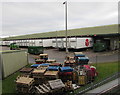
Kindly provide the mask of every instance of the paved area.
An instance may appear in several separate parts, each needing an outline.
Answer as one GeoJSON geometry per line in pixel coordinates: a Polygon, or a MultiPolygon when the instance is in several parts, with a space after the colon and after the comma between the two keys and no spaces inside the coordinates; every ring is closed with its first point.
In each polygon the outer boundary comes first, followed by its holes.
{"type": "MultiPolygon", "coordinates": [[[[107,62],[118,61],[119,60],[118,57],[118,51],[110,51],[100,52],[96,52],[96,53],[91,50],[93,49],[90,49],[86,50],[79,50],[79,52],[84,52],[82,53],[89,57],[90,60],[89,63],[95,63],[98,62],[96,63],[103,62],[107,62]]],[[[56,59],[58,63],[59,62],[64,62],[64,60],[66,56],[66,55],[65,51],[60,51],[57,49],[46,49],[45,48],[44,53],[47,53],[48,54],[50,59],[56,59]]],[[[34,62],[34,57],[38,55],[35,55],[29,54],[29,63],[34,63],[35,61],[34,62]]],[[[74,56],[74,51],[70,51],[69,54],[70,56],[74,56]]],[[[9,50],[9,47],[2,47],[2,50],[9,50]]],[[[23,49],[27,49],[25,48],[20,48],[23,49]]]]}
{"type": "MultiPolygon", "coordinates": [[[[107,52],[94,53],[92,50],[88,50],[86,51],[82,51],[80,52],[84,52],[82,53],[89,57],[90,61],[88,62],[93,63],[97,63],[95,62],[99,63],[104,62],[109,62],[118,61],[118,52],[117,51],[107,52]]],[[[50,59],[55,59],[59,62],[64,62],[64,60],[66,56],[66,55],[65,51],[60,51],[56,49],[47,49],[43,52],[48,54],[50,59]]],[[[74,56],[74,52],[72,51],[70,52],[69,53],[70,56],[74,56]]],[[[33,62],[32,59],[31,61],[33,62]]]]}
{"type": "Polygon", "coordinates": [[[114,86],[120,84],[119,82],[120,78],[118,78],[114,80],[103,85],[94,89],[89,91],[84,94],[85,95],[87,95],[91,93],[91,94],[94,93],[94,95],[100,95],[97,93],[100,93],[104,91],[109,89],[114,86]]]}

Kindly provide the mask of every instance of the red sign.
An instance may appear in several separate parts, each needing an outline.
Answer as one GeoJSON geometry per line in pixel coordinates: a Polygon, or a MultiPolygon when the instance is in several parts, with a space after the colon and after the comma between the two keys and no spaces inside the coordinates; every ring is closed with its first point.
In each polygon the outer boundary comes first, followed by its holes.
{"type": "Polygon", "coordinates": [[[86,39],[85,44],[87,46],[89,46],[89,42],[90,43],[88,39],[86,39]]]}

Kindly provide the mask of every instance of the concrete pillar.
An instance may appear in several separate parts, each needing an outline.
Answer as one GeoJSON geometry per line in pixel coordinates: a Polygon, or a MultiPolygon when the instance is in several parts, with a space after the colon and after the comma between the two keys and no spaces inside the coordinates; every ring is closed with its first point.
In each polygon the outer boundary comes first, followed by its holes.
{"type": "Polygon", "coordinates": [[[113,50],[119,49],[119,37],[114,37],[116,38],[111,38],[110,41],[110,49],[113,50]]]}

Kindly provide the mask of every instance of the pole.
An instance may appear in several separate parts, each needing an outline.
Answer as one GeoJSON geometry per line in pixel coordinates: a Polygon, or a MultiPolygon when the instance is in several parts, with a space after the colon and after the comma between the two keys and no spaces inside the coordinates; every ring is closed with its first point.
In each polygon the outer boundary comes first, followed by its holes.
{"type": "Polygon", "coordinates": [[[58,32],[56,30],[56,48],[58,48],[58,40],[57,42],[58,36],[58,32]]]}
{"type": "Polygon", "coordinates": [[[96,54],[96,69],[97,67],[97,62],[98,58],[96,54]]]}
{"type": "Polygon", "coordinates": [[[66,28],[65,26],[66,32],[65,34],[66,38],[66,57],[68,53],[68,50],[67,43],[68,45],[67,41],[68,43],[67,38],[67,1],[66,1],[62,4],[65,4],[65,24],[66,28]]]}

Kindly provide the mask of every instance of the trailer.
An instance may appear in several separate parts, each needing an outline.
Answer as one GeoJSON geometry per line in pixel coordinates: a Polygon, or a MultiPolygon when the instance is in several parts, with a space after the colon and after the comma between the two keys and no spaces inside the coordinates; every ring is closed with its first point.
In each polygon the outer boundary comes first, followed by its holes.
{"type": "Polygon", "coordinates": [[[27,40],[24,40],[24,46],[27,46],[27,40]]]}
{"type": "MultiPolygon", "coordinates": [[[[71,38],[67,38],[67,45],[68,49],[78,49],[92,47],[93,45],[93,38],[91,37],[82,37],[84,38],[77,37],[73,37],[71,38]]],[[[55,38],[57,39],[53,39],[52,44],[53,47],[58,47],[60,49],[66,48],[66,38],[55,38]]]]}
{"type": "Polygon", "coordinates": [[[64,47],[63,42],[63,38],[58,38],[57,40],[58,48],[63,49],[64,47]]]}
{"type": "Polygon", "coordinates": [[[3,45],[7,45],[6,46],[10,45],[10,41],[4,41],[3,45]]]}
{"type": "MultiPolygon", "coordinates": [[[[70,38],[67,38],[67,47],[70,48],[71,47],[70,44],[70,38]]],[[[66,38],[63,38],[63,47],[66,48],[66,38]]]]}
{"type": "Polygon", "coordinates": [[[42,40],[40,38],[39,40],[35,40],[35,46],[42,46],[42,40]]]}
{"type": "Polygon", "coordinates": [[[2,41],[0,41],[0,47],[2,45],[2,41]]]}
{"type": "Polygon", "coordinates": [[[52,47],[52,39],[43,39],[43,47],[52,47]]]}
{"type": "Polygon", "coordinates": [[[58,46],[57,41],[57,37],[56,39],[52,39],[52,47],[57,48],[58,46]]]}
{"type": "MultiPolygon", "coordinates": [[[[66,38],[56,38],[52,39],[40,39],[26,40],[16,40],[16,43],[20,46],[39,46],[48,47],[52,47],[61,49],[66,48],[66,38]]],[[[93,47],[93,38],[91,37],[73,37],[71,38],[67,38],[67,42],[68,40],[67,45],[68,49],[77,49],[86,48],[93,47]]],[[[3,45],[10,45],[10,42],[12,41],[3,41],[3,45]]]]}
{"type": "Polygon", "coordinates": [[[77,38],[73,37],[75,38],[70,38],[70,44],[71,48],[75,49],[86,48],[94,46],[93,45],[93,38],[89,37],[85,37],[81,38],[75,37],[77,38]]]}

